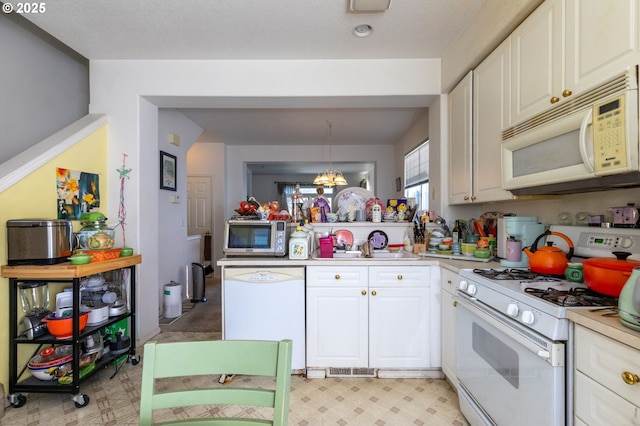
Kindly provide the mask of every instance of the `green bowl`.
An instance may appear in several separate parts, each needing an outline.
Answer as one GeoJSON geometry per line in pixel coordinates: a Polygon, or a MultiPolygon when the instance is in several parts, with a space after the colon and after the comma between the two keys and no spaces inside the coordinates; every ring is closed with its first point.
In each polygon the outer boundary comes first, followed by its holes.
{"type": "Polygon", "coordinates": [[[92,256],[88,254],[78,254],[80,253],[72,255],[67,259],[71,261],[71,264],[76,265],[86,264],[90,263],[91,258],[92,256]]]}
{"type": "Polygon", "coordinates": [[[479,248],[474,251],[474,256],[477,258],[489,258],[491,253],[489,249],[485,248],[479,248]]]}
{"type": "Polygon", "coordinates": [[[132,256],[134,251],[133,248],[128,247],[124,247],[121,249],[120,256],[121,257],[123,257],[132,256]]]}

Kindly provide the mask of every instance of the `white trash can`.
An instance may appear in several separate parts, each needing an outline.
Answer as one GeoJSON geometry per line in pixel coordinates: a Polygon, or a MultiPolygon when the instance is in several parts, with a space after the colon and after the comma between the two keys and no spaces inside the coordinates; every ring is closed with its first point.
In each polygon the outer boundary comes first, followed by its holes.
{"type": "Polygon", "coordinates": [[[175,318],[179,317],[182,313],[182,287],[180,283],[172,282],[164,286],[164,318],[175,318]]]}

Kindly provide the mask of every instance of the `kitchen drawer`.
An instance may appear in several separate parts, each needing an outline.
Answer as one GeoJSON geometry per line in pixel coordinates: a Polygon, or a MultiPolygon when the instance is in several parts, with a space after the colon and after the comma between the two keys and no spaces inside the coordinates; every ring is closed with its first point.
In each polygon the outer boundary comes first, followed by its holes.
{"type": "Polygon", "coordinates": [[[368,285],[368,266],[310,266],[306,268],[306,275],[307,287],[321,287],[352,286],[364,286],[366,289],[368,285]]]}
{"type": "Polygon", "coordinates": [[[575,384],[575,416],[582,422],[576,422],[576,425],[583,424],[594,426],[599,425],[635,425],[640,424],[640,414],[638,408],[632,404],[583,374],[576,371],[575,384]]]}
{"type": "Polygon", "coordinates": [[[607,388],[636,406],[640,407],[640,383],[629,385],[622,380],[622,372],[628,372],[640,376],[640,351],[618,342],[584,327],[575,325],[576,369],[603,386],[607,388]]]}
{"type": "Polygon", "coordinates": [[[371,285],[378,287],[430,287],[430,266],[413,266],[400,268],[393,266],[373,266],[369,268],[369,278],[371,285]]]}

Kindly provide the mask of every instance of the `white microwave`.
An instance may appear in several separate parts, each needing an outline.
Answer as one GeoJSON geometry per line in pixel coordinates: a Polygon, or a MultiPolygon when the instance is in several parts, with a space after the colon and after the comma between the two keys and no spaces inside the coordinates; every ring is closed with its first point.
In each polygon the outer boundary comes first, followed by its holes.
{"type": "Polygon", "coordinates": [[[235,220],[228,220],[225,224],[225,233],[223,251],[225,255],[230,257],[235,256],[253,256],[282,257],[286,255],[288,251],[288,241],[290,234],[290,228],[287,221],[281,220],[264,220],[239,219],[235,220]]]}
{"type": "Polygon", "coordinates": [[[634,65],[615,78],[580,95],[575,98],[504,130],[502,134],[502,167],[503,187],[517,195],[536,194],[556,194],[597,190],[613,187],[640,186],[638,115],[638,68],[634,65]]]}

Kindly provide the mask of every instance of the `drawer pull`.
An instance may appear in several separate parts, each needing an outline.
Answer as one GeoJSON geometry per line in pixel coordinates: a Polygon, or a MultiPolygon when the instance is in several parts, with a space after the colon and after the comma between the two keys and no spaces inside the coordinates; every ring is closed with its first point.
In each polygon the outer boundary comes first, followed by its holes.
{"type": "Polygon", "coordinates": [[[371,292],[372,296],[374,296],[378,293],[374,290],[371,292]]]}
{"type": "Polygon", "coordinates": [[[339,280],[341,278],[339,274],[336,274],[335,277],[336,280],[339,280]]]}
{"type": "Polygon", "coordinates": [[[640,383],[640,377],[637,375],[626,371],[622,373],[622,378],[625,383],[629,385],[633,385],[639,383],[640,383]]]}
{"type": "Polygon", "coordinates": [[[398,280],[402,280],[403,278],[403,276],[402,275],[398,275],[397,278],[398,280]]]}
{"type": "Polygon", "coordinates": [[[364,290],[362,290],[361,294],[364,296],[368,293],[364,290]]]}
{"type": "Polygon", "coordinates": [[[551,98],[550,101],[551,104],[554,104],[560,101],[560,99],[559,98],[554,96],[554,97],[551,98]]]}
{"type": "Polygon", "coordinates": [[[453,307],[457,307],[457,303],[458,305],[457,301],[453,301],[453,307]]]}
{"type": "Polygon", "coordinates": [[[568,97],[572,95],[572,91],[567,89],[566,89],[562,92],[562,96],[564,97],[568,97]]]}

